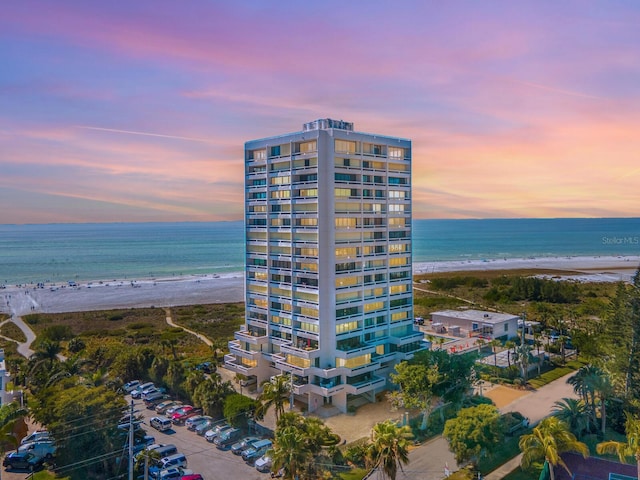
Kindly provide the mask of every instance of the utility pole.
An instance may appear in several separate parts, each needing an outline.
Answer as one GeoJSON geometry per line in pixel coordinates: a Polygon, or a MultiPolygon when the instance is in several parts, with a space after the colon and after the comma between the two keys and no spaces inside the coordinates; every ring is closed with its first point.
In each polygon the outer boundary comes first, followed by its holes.
{"type": "Polygon", "coordinates": [[[132,398],[130,405],[129,426],[129,434],[128,457],[128,480],[133,480],[133,453],[134,431],[134,402],[132,398]]]}

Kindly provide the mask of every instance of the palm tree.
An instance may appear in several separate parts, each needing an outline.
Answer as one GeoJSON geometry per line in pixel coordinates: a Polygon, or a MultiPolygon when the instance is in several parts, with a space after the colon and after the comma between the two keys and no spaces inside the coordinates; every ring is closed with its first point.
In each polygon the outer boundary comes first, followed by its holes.
{"type": "Polygon", "coordinates": [[[494,339],[489,342],[489,344],[492,348],[492,349],[494,356],[494,366],[497,367],[497,355],[496,348],[502,346],[502,342],[498,339],[494,339]]]}
{"type": "Polygon", "coordinates": [[[291,376],[283,374],[272,378],[270,381],[265,382],[262,386],[263,389],[258,398],[260,405],[257,410],[258,417],[262,417],[266,413],[271,406],[273,406],[275,410],[276,423],[279,418],[284,412],[284,407],[286,400],[291,392],[291,376]]]}
{"type": "Polygon", "coordinates": [[[527,468],[535,461],[544,459],[549,468],[551,480],[555,480],[554,467],[560,464],[571,475],[570,471],[560,456],[563,452],[575,451],[581,454],[586,458],[589,452],[587,445],[577,440],[575,436],[570,432],[567,424],[555,416],[551,416],[542,420],[538,426],[534,428],[531,434],[524,435],[520,438],[519,447],[523,454],[521,464],[523,468],[527,468]]]}
{"type": "Polygon", "coordinates": [[[625,429],[627,440],[626,442],[608,441],[600,443],[595,447],[598,454],[610,453],[611,454],[617,454],[621,462],[625,461],[627,457],[635,457],[637,468],[637,475],[640,479],[640,420],[636,417],[625,411],[626,420],[625,429]]]}
{"type": "Polygon", "coordinates": [[[514,341],[510,340],[509,340],[505,342],[505,347],[507,348],[508,352],[507,356],[508,362],[508,367],[512,366],[511,365],[511,349],[513,348],[515,353],[515,349],[516,345],[514,341]]]}
{"type": "Polygon", "coordinates": [[[305,438],[304,433],[292,426],[288,426],[276,432],[274,448],[270,452],[272,460],[272,469],[278,471],[282,469],[283,473],[283,478],[292,480],[297,478],[304,470],[305,466],[311,457],[305,438]]]}
{"type": "Polygon", "coordinates": [[[596,415],[596,399],[600,396],[601,404],[600,409],[603,432],[606,425],[606,399],[611,395],[613,388],[608,375],[601,369],[593,365],[587,365],[577,370],[579,371],[566,382],[573,386],[574,392],[581,396],[588,408],[592,416],[592,423],[597,426],[596,415]]]}
{"type": "Polygon", "coordinates": [[[135,470],[143,469],[144,480],[149,480],[149,463],[160,459],[160,454],[155,450],[147,450],[146,448],[139,452],[136,456],[135,470]]]}
{"type": "Polygon", "coordinates": [[[514,362],[519,363],[521,367],[523,380],[526,383],[528,379],[528,373],[529,365],[532,359],[531,348],[527,343],[524,342],[519,345],[514,347],[514,362]]]}
{"type": "Polygon", "coordinates": [[[412,437],[411,430],[409,426],[398,427],[392,420],[387,421],[376,424],[372,430],[373,442],[370,447],[369,454],[373,464],[381,469],[384,476],[392,480],[396,480],[398,466],[402,472],[402,466],[409,463],[408,453],[409,453],[410,440],[412,437]]]}
{"type": "Polygon", "coordinates": [[[589,416],[587,408],[583,400],[565,397],[561,400],[556,401],[552,408],[552,414],[567,424],[572,432],[579,438],[584,430],[588,429],[589,423],[589,416]]]}

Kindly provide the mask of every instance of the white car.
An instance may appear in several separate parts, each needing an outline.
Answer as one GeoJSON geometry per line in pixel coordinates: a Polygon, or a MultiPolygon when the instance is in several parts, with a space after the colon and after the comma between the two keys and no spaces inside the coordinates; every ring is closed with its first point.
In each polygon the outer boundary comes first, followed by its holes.
{"type": "Polygon", "coordinates": [[[256,460],[255,464],[255,468],[259,471],[263,473],[265,472],[269,472],[271,469],[272,464],[272,460],[268,455],[264,455],[257,460],[256,460]]]}
{"type": "Polygon", "coordinates": [[[39,441],[26,443],[18,447],[18,452],[23,453],[29,452],[39,458],[51,459],[55,455],[56,451],[56,447],[53,441],[47,440],[41,440],[39,441]]]}
{"type": "Polygon", "coordinates": [[[140,385],[140,381],[138,380],[133,380],[131,381],[126,383],[122,386],[122,390],[127,393],[129,393],[140,385]]]}
{"type": "Polygon", "coordinates": [[[48,440],[51,440],[49,432],[45,430],[38,430],[25,437],[20,441],[22,445],[29,443],[48,440]]]}

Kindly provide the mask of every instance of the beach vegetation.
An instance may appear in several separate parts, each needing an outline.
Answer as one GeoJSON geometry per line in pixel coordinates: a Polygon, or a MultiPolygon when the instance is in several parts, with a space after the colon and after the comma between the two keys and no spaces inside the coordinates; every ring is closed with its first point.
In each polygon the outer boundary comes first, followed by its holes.
{"type": "Polygon", "coordinates": [[[443,435],[447,440],[450,448],[456,457],[456,461],[460,464],[473,460],[477,461],[481,457],[489,455],[493,450],[498,450],[505,436],[505,425],[496,406],[485,404],[461,409],[455,418],[447,420],[445,424],[443,435]]]}
{"type": "Polygon", "coordinates": [[[17,342],[26,342],[26,337],[23,331],[16,325],[12,322],[5,322],[0,328],[0,335],[4,336],[17,342]]]}

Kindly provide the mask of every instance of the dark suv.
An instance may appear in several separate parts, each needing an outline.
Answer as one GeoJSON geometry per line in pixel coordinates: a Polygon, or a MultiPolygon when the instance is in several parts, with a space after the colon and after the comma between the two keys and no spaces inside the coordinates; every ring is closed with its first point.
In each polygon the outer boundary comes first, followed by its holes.
{"type": "Polygon", "coordinates": [[[28,470],[30,471],[39,469],[43,463],[43,459],[36,456],[29,452],[19,452],[15,451],[8,454],[3,461],[3,466],[12,469],[17,469],[28,470]]]}

